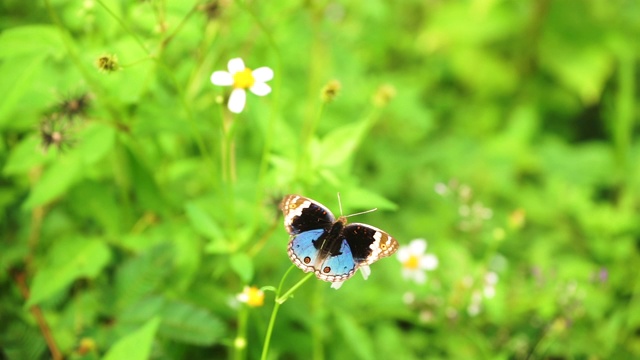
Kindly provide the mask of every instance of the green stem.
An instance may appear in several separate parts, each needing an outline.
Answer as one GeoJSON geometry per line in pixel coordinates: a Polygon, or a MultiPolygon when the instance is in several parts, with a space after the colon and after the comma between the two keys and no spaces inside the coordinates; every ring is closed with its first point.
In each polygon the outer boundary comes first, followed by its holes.
{"type": "Polygon", "coordinates": [[[284,294],[281,296],[276,298],[276,302],[281,304],[285,302],[295,291],[309,279],[314,275],[313,273],[309,273],[302,279],[291,288],[284,294]]]}
{"type": "Polygon", "coordinates": [[[285,280],[289,274],[295,267],[293,264],[286,272],[282,278],[279,285],[278,289],[276,293],[275,302],[269,322],[266,334],[261,357],[262,360],[266,360],[267,358],[269,348],[275,322],[279,308],[292,294],[296,290],[309,279],[313,276],[313,272],[308,274],[281,296],[280,295],[285,280]]]}
{"type": "Polygon", "coordinates": [[[325,328],[325,311],[323,305],[324,301],[323,294],[324,294],[322,282],[316,282],[314,292],[312,303],[312,312],[315,319],[312,326],[312,344],[313,354],[312,358],[315,360],[324,360],[323,337],[323,331],[325,328]]]}
{"type": "MultiPolygon", "coordinates": [[[[615,110],[613,124],[613,139],[617,162],[621,173],[621,178],[625,179],[629,171],[629,155],[632,142],[632,138],[634,122],[634,100],[636,93],[633,79],[635,78],[635,58],[626,51],[621,51],[617,58],[620,64],[617,75],[618,87],[615,99],[615,110]]],[[[630,184],[623,184],[624,187],[630,184]]]]}
{"type": "Polygon", "coordinates": [[[238,328],[236,338],[234,342],[234,359],[239,360],[243,359],[245,357],[244,354],[247,344],[247,328],[248,310],[247,306],[242,305],[240,310],[238,314],[238,328]]]}
{"type": "Polygon", "coordinates": [[[224,190],[223,194],[225,201],[228,228],[234,250],[238,248],[239,244],[236,234],[236,230],[235,195],[235,174],[236,170],[235,157],[235,143],[236,119],[227,112],[221,110],[223,138],[221,151],[222,175],[224,190]]]}

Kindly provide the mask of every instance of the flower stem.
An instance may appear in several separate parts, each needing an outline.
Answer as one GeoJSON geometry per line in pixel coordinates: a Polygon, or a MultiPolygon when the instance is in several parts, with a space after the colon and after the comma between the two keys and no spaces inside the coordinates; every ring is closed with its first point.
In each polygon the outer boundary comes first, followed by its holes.
{"type": "Polygon", "coordinates": [[[281,296],[276,298],[276,302],[280,304],[284,303],[292,294],[296,290],[305,282],[312,277],[313,273],[309,273],[284,294],[281,296]]]}
{"type": "Polygon", "coordinates": [[[239,245],[237,234],[236,221],[235,198],[236,167],[235,146],[235,141],[236,123],[234,117],[230,114],[221,109],[222,113],[222,132],[223,140],[221,144],[221,161],[223,188],[223,194],[227,217],[228,227],[232,241],[232,245],[236,250],[239,245]]]}
{"type": "Polygon", "coordinates": [[[247,306],[242,306],[238,314],[238,328],[236,338],[234,342],[234,359],[239,360],[243,359],[247,343],[247,326],[248,310],[247,306]]]}
{"type": "Polygon", "coordinates": [[[282,295],[280,295],[285,280],[289,274],[295,267],[293,264],[285,273],[282,278],[276,293],[275,302],[269,322],[266,334],[261,357],[262,360],[266,360],[269,348],[275,322],[279,308],[291,295],[294,291],[298,289],[303,283],[313,276],[313,273],[309,273],[282,295]]]}

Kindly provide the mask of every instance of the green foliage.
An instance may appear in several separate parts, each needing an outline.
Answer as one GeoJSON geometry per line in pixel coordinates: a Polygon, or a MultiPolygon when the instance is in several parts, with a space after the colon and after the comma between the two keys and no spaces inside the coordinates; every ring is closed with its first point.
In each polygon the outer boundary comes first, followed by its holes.
{"type": "Polygon", "coordinates": [[[142,327],[132,332],[125,337],[117,341],[111,349],[106,353],[104,358],[109,360],[124,359],[148,359],[151,352],[154,336],[159,324],[159,318],[154,318],[142,327]]]}
{"type": "Polygon", "coordinates": [[[612,0],[554,1],[545,0],[359,1],[143,1],[85,0],[26,2],[12,0],[0,4],[0,296],[0,359],[194,359],[202,358],[427,359],[640,358],[640,222],[640,149],[638,138],[640,6],[637,1],[612,0]],[[356,218],[392,233],[402,246],[397,255],[374,264],[368,281],[357,274],[336,291],[312,276],[308,281],[291,264],[278,203],[284,194],[298,193],[321,201],[338,214],[338,191],[345,215],[378,207],[379,211],[356,218]],[[237,115],[226,108],[232,88],[212,85],[210,76],[239,56],[251,70],[268,65],[274,72],[270,94],[261,98],[248,91],[245,108],[237,115]],[[420,257],[428,269],[425,282],[416,281],[410,264],[420,257]],[[412,239],[426,239],[427,252],[409,261],[412,239]]]}

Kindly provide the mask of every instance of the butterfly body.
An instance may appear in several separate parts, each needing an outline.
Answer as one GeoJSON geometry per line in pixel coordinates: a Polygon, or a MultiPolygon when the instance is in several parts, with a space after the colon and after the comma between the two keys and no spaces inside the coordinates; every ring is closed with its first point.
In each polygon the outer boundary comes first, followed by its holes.
{"type": "Polygon", "coordinates": [[[289,256],[296,266],[306,272],[313,272],[320,280],[335,282],[343,281],[351,277],[362,266],[368,265],[383,257],[393,254],[398,248],[398,242],[385,232],[370,225],[359,223],[348,224],[346,217],[342,216],[336,219],[328,209],[317,201],[298,195],[288,195],[283,200],[280,206],[284,215],[284,225],[290,236],[288,251],[289,256]]]}

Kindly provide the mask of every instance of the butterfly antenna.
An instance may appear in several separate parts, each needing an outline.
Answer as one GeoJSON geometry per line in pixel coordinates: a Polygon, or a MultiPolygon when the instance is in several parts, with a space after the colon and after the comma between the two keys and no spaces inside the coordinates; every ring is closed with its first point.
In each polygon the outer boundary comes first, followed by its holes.
{"type": "Polygon", "coordinates": [[[350,217],[358,215],[360,215],[373,212],[379,210],[376,208],[375,208],[365,211],[352,214],[345,216],[346,217],[350,217]]]}
{"type": "MultiPolygon", "coordinates": [[[[375,208],[374,208],[369,210],[348,215],[344,216],[346,219],[346,217],[350,217],[358,215],[360,215],[376,211],[379,209],[375,208]]],[[[343,215],[343,211],[341,203],[340,193],[338,191],[337,195],[339,203],[340,213],[342,217],[343,215]]]]}

